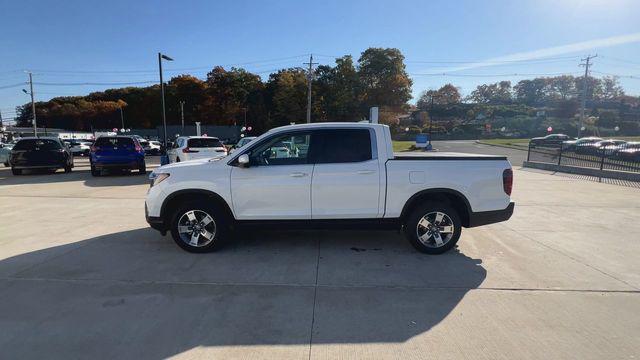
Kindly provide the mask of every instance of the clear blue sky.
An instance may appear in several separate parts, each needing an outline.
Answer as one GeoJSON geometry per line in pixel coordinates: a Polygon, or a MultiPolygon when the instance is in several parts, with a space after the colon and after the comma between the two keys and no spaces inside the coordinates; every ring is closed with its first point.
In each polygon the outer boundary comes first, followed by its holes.
{"type": "MultiPolygon", "coordinates": [[[[467,94],[480,83],[535,77],[504,74],[533,74],[580,73],[579,60],[584,55],[598,53],[593,70],[605,73],[636,76],[621,79],[627,93],[640,95],[640,8],[635,0],[437,1],[271,1],[177,1],[159,0],[59,1],[8,0],[0,2],[0,109],[6,117],[13,117],[13,108],[30,100],[18,87],[2,88],[27,80],[22,69],[33,69],[35,81],[40,83],[131,82],[157,81],[157,52],[161,51],[176,59],[166,66],[168,76],[187,72],[202,78],[213,65],[250,63],[241,66],[265,76],[273,69],[301,65],[312,52],[321,63],[330,63],[333,57],[351,53],[356,59],[366,47],[397,47],[406,55],[407,68],[414,80],[414,97],[424,90],[452,82],[467,94]],[[420,75],[446,72],[449,76],[420,75]],[[546,56],[556,60],[538,60],[546,56]],[[195,68],[187,71],[171,70],[195,68]]],[[[35,87],[37,101],[60,95],[81,95],[115,86],[93,85],[56,86],[42,84],[35,87]]]]}

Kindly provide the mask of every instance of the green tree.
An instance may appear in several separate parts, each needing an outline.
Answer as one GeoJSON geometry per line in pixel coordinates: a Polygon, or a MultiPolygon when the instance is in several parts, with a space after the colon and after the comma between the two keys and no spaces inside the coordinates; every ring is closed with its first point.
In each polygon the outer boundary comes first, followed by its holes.
{"type": "Polygon", "coordinates": [[[405,70],[404,57],[398,49],[390,48],[369,48],[363,52],[358,60],[359,67],[358,72],[361,94],[361,110],[363,114],[368,113],[368,109],[373,106],[399,108],[406,106],[407,101],[411,99],[411,91],[412,81],[405,70]]]}
{"type": "Polygon", "coordinates": [[[470,95],[468,98],[472,102],[480,104],[509,104],[512,100],[512,89],[510,81],[503,81],[493,84],[484,84],[477,86],[475,90],[470,95]]]}

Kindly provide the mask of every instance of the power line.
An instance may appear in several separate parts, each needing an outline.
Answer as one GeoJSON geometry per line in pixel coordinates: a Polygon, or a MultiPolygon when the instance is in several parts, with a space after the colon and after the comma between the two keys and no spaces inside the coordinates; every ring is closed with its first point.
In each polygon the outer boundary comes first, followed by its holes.
{"type": "Polygon", "coordinates": [[[43,86],[71,86],[100,85],[129,85],[146,84],[157,83],[157,81],[150,80],[148,81],[124,82],[107,82],[103,83],[97,82],[87,82],[65,83],[59,83],[37,82],[33,84],[43,86]]]}
{"type": "Polygon", "coordinates": [[[622,75],[609,73],[605,72],[595,71],[592,70],[591,72],[593,73],[597,73],[603,75],[612,76],[622,78],[636,79],[640,79],[640,75],[622,75]]]}
{"type": "Polygon", "coordinates": [[[572,73],[563,72],[561,73],[512,73],[490,74],[465,74],[443,73],[421,73],[423,74],[415,73],[409,73],[409,75],[414,76],[432,76],[436,77],[440,76],[461,77],[500,77],[523,76],[551,76],[572,75],[581,74],[576,72],[572,73]]]}
{"type": "Polygon", "coordinates": [[[18,83],[9,85],[0,86],[0,89],[5,89],[18,87],[23,86],[27,83],[24,82],[22,82],[18,83]]]}

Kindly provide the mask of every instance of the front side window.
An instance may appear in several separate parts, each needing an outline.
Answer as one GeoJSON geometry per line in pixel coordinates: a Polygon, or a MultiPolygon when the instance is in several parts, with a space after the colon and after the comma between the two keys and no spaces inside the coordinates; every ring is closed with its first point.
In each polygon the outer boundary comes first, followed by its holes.
{"type": "Polygon", "coordinates": [[[283,165],[296,165],[308,163],[308,155],[311,141],[311,137],[309,133],[288,133],[273,137],[258,145],[250,151],[250,161],[252,166],[283,165]]]}

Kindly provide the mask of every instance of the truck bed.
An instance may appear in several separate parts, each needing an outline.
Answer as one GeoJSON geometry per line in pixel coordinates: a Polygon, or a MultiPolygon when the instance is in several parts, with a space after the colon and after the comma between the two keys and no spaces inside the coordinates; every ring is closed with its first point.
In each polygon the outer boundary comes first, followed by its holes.
{"type": "Polygon", "coordinates": [[[450,152],[395,152],[392,160],[507,160],[507,156],[462,153],[450,152]]]}

